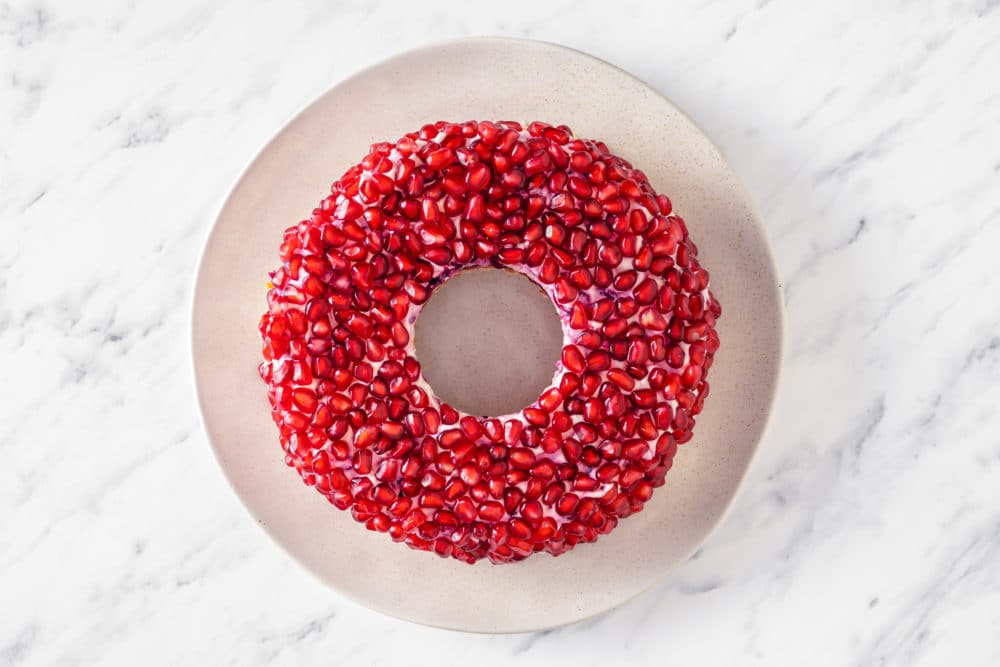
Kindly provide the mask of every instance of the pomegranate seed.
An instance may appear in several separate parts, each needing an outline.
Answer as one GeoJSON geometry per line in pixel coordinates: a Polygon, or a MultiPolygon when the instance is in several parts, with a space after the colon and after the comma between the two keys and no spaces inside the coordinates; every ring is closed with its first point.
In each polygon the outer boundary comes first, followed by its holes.
{"type": "Polygon", "coordinates": [[[544,392],[539,399],[539,406],[543,409],[549,412],[553,411],[562,402],[562,396],[558,388],[550,388],[544,392]]]}
{"type": "Polygon", "coordinates": [[[548,422],[548,416],[542,410],[534,408],[526,408],[523,412],[526,421],[534,426],[544,427],[548,422]]]}
{"type": "Polygon", "coordinates": [[[634,388],[635,382],[633,378],[623,371],[619,369],[610,369],[607,374],[609,380],[623,390],[630,391],[634,388]]]}
{"type": "Polygon", "coordinates": [[[431,169],[440,170],[449,164],[454,160],[454,152],[449,148],[441,148],[428,154],[426,160],[427,164],[431,169]]]}
{"type": "Polygon", "coordinates": [[[459,472],[461,480],[467,485],[472,486],[477,485],[481,478],[479,470],[474,464],[466,464],[461,467],[459,472]]]}
{"type": "Polygon", "coordinates": [[[579,497],[575,494],[571,493],[563,494],[556,503],[556,509],[559,514],[565,516],[572,515],[579,501],[579,497]]]}
{"type": "Polygon", "coordinates": [[[479,518],[485,521],[495,522],[501,520],[505,511],[503,505],[498,502],[491,501],[482,504],[479,508],[478,513],[479,518]]]}
{"type": "Polygon", "coordinates": [[[292,400],[295,405],[306,413],[312,415],[318,403],[315,393],[311,389],[305,388],[297,388],[292,391],[292,400]]]}
{"type": "Polygon", "coordinates": [[[531,468],[535,462],[535,455],[530,449],[523,447],[516,447],[511,449],[508,459],[511,465],[517,468],[526,469],[531,468]]]}
{"type": "Polygon", "coordinates": [[[609,353],[603,350],[595,350],[587,357],[587,369],[591,371],[604,371],[610,368],[611,364],[611,358],[609,353]]]}

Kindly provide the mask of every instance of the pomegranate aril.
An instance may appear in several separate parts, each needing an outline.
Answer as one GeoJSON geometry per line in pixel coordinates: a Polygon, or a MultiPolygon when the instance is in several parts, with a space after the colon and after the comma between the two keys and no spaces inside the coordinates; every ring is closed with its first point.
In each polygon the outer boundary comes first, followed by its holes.
{"type": "Polygon", "coordinates": [[[508,458],[510,465],[516,468],[527,469],[534,465],[536,458],[531,449],[523,447],[516,447],[511,449],[508,458]]]}
{"type": "Polygon", "coordinates": [[[700,366],[692,364],[685,368],[681,375],[681,383],[684,387],[689,388],[696,386],[700,380],[702,375],[700,366]]]}
{"type": "Polygon", "coordinates": [[[587,369],[590,371],[603,371],[609,369],[611,365],[611,358],[609,352],[602,350],[596,350],[591,352],[587,359],[587,369]]]}
{"type": "Polygon", "coordinates": [[[543,392],[538,401],[540,407],[544,410],[551,412],[559,406],[563,398],[558,388],[553,387],[543,392]]]}
{"type": "Polygon", "coordinates": [[[635,385],[635,380],[625,372],[619,369],[610,369],[607,374],[608,379],[621,389],[627,391],[631,391],[635,385]]]}
{"type": "Polygon", "coordinates": [[[548,421],[548,416],[542,410],[535,408],[526,408],[523,412],[526,421],[532,425],[541,427],[547,425],[548,421]]]}
{"type": "Polygon", "coordinates": [[[478,509],[478,516],[481,520],[486,521],[495,522],[500,520],[503,518],[505,511],[503,505],[498,502],[491,501],[483,503],[478,509]]]}

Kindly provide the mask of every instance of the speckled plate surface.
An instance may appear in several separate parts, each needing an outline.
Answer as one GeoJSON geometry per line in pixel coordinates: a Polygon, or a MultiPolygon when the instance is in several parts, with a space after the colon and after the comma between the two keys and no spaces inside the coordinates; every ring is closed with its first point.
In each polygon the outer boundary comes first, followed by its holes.
{"type": "Polygon", "coordinates": [[[538,630],[577,621],[616,606],[658,582],[693,553],[722,518],[735,495],[762,436],[771,411],[781,359],[783,316],[779,280],[760,216],[744,187],[713,144],[688,117],[655,91],[619,69],[581,53],[545,43],[505,39],[474,39],[444,43],[394,57],[337,85],[301,112],[263,149],[232,189],[208,238],[197,277],[193,317],[193,355],[199,400],[209,438],[224,472],[252,515],[276,542],[325,583],[346,596],[381,612],[425,624],[468,631],[509,632],[538,630]],[[718,327],[722,343],[710,375],[712,390],[691,442],[683,446],[666,481],[641,513],[624,520],[614,532],[557,558],[539,553],[517,564],[496,566],[484,561],[472,566],[406,548],[355,523],[347,512],[338,511],[285,466],[257,368],[261,349],[256,327],[264,306],[266,272],[275,267],[282,229],[306,216],[336,178],[377,140],[390,140],[437,119],[516,119],[568,124],[578,135],[604,140],[612,150],[645,171],[654,187],[672,198],[675,210],[685,218],[724,311],[718,327]]]}

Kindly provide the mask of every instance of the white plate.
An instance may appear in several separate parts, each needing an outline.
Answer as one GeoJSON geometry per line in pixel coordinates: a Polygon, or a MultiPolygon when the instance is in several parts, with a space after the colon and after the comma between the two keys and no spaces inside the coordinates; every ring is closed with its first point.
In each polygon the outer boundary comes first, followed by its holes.
{"type": "Polygon", "coordinates": [[[782,346],[782,300],[777,273],[758,211],[722,155],[694,123],[660,94],[621,70],[579,52],[544,43],[506,39],[473,39],[444,43],[397,56],[336,85],[291,121],[258,155],[230,192],[205,246],[196,284],[193,317],[193,352],[198,393],[206,430],[224,473],[253,516],[280,546],[333,589],[375,610],[425,624],[469,631],[500,632],[532,631],[577,621],[616,606],[655,584],[694,552],[718,523],[735,496],[768,421],[777,382],[782,346]],[[437,119],[510,119],[568,124],[577,135],[604,140],[612,150],[645,171],[654,187],[672,198],[675,210],[685,218],[724,311],[718,329],[723,343],[710,374],[712,390],[691,442],[683,446],[666,481],[641,513],[624,520],[614,532],[557,558],[540,553],[518,564],[496,566],[484,561],[472,566],[409,549],[355,523],[347,512],[338,511],[286,467],[256,367],[261,357],[256,324],[265,307],[264,288],[267,272],[277,266],[277,249],[283,228],[305,217],[347,167],[365,155],[371,142],[392,139],[437,119]]]}

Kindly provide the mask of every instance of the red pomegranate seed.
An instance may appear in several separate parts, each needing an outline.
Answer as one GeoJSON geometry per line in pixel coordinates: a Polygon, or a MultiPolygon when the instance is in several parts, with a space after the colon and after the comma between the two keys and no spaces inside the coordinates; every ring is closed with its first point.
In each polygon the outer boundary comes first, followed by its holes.
{"type": "Polygon", "coordinates": [[[701,378],[701,368],[696,365],[690,365],[686,367],[681,375],[681,382],[684,387],[688,388],[696,386],[701,378]]]}
{"type": "Polygon", "coordinates": [[[607,372],[608,379],[620,388],[626,391],[630,391],[635,387],[635,382],[633,378],[623,371],[619,369],[612,369],[607,372]]]}
{"type": "Polygon", "coordinates": [[[526,421],[533,426],[546,426],[549,422],[549,417],[542,411],[537,408],[525,408],[523,413],[526,421]]]}
{"type": "Polygon", "coordinates": [[[648,308],[640,312],[639,321],[642,326],[653,331],[663,331],[667,329],[667,322],[659,311],[653,308],[648,308]]]}
{"type": "Polygon", "coordinates": [[[539,406],[543,409],[550,412],[560,405],[562,400],[562,396],[558,388],[553,387],[545,391],[539,399],[539,406]]]}
{"type": "Polygon", "coordinates": [[[525,447],[516,447],[511,449],[508,459],[511,465],[516,468],[525,469],[531,468],[535,462],[535,454],[529,449],[525,447]]]}
{"type": "Polygon", "coordinates": [[[588,320],[585,308],[581,303],[577,302],[571,308],[569,319],[569,327],[576,330],[583,330],[587,328],[588,320]]]}
{"type": "Polygon", "coordinates": [[[587,359],[587,369],[590,371],[604,371],[610,368],[611,364],[611,358],[609,353],[603,350],[596,350],[591,352],[587,359]]]}
{"type": "Polygon", "coordinates": [[[311,389],[305,388],[296,388],[292,393],[292,400],[295,405],[308,414],[312,414],[318,403],[315,393],[311,389]]]}
{"type": "Polygon", "coordinates": [[[571,515],[579,502],[579,498],[576,494],[570,493],[566,493],[560,497],[556,504],[556,509],[559,514],[565,516],[571,515]]]}
{"type": "Polygon", "coordinates": [[[485,521],[495,522],[502,519],[505,511],[503,505],[498,502],[491,501],[482,504],[479,508],[478,513],[479,518],[485,521]]]}
{"type": "Polygon", "coordinates": [[[454,152],[449,148],[441,148],[428,154],[426,160],[429,167],[435,170],[440,170],[449,164],[454,160],[454,152]]]}

